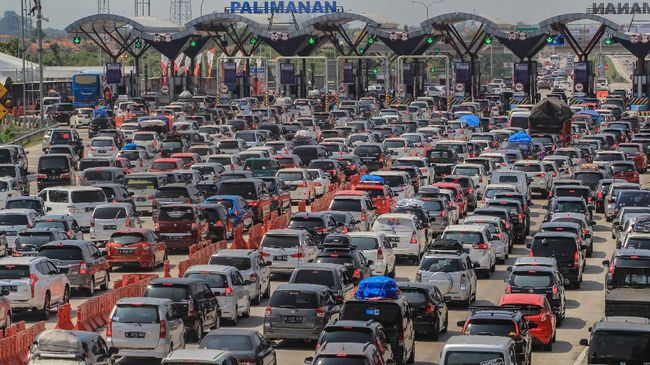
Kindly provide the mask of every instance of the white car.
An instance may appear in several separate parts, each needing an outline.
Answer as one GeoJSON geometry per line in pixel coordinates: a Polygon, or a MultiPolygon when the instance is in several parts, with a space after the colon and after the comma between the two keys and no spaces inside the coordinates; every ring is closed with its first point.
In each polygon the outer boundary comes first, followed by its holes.
{"type": "Polygon", "coordinates": [[[271,291],[270,266],[271,264],[263,259],[259,250],[239,249],[222,249],[215,252],[211,257],[209,261],[209,265],[217,265],[232,266],[238,269],[241,274],[244,278],[252,283],[251,288],[251,299],[254,304],[260,304],[262,298],[269,298],[271,291]]]}
{"type": "Polygon", "coordinates": [[[89,127],[90,122],[93,118],[94,109],[90,108],[77,108],[73,113],[70,119],[70,126],[75,128],[83,126],[89,127]]]}
{"type": "Polygon", "coordinates": [[[94,242],[106,242],[111,238],[112,234],[121,229],[138,228],[142,228],[141,222],[133,205],[129,203],[111,203],[99,205],[94,208],[90,224],[90,240],[94,242]]]}
{"type": "Polygon", "coordinates": [[[411,152],[414,156],[424,156],[426,150],[430,145],[427,140],[426,134],[418,133],[406,133],[401,135],[401,137],[409,140],[414,146],[411,152]]]}
{"type": "Polygon", "coordinates": [[[471,178],[477,195],[477,199],[481,199],[487,185],[487,175],[485,172],[483,165],[477,164],[464,163],[455,165],[452,169],[451,175],[456,175],[467,176],[471,178]]]}
{"type": "Polygon", "coordinates": [[[65,272],[61,271],[50,259],[43,257],[26,257],[7,257],[0,259],[0,288],[9,290],[9,295],[5,296],[9,301],[13,312],[25,311],[37,311],[41,320],[49,319],[51,308],[68,303],[70,298],[70,285],[65,272]]]}
{"type": "Polygon", "coordinates": [[[386,138],[383,143],[383,146],[388,149],[395,158],[399,158],[407,156],[412,156],[415,152],[415,147],[412,142],[408,139],[404,138],[386,138]]]}
{"type": "Polygon", "coordinates": [[[402,213],[390,213],[379,216],[374,223],[372,227],[372,231],[378,233],[383,233],[387,236],[390,243],[396,256],[408,258],[417,263],[428,245],[425,229],[413,215],[402,213]]]}
{"type": "Polygon", "coordinates": [[[331,181],[329,177],[323,170],[319,169],[308,169],[310,179],[313,181],[316,194],[317,197],[321,197],[327,192],[329,191],[329,187],[331,183],[331,181]]]}
{"type": "Polygon", "coordinates": [[[7,247],[12,250],[15,246],[15,242],[19,232],[23,231],[30,227],[34,227],[35,220],[40,216],[36,210],[30,209],[14,208],[16,209],[4,209],[0,210],[0,230],[5,233],[7,241],[7,247]]]}
{"type": "Polygon", "coordinates": [[[18,197],[23,195],[15,179],[10,177],[0,177],[0,207],[4,207],[8,198],[14,197],[18,197]]]}
{"type": "Polygon", "coordinates": [[[86,186],[63,186],[43,189],[37,196],[41,198],[45,203],[45,207],[48,214],[69,214],[73,216],[83,231],[90,232],[90,226],[91,216],[96,206],[107,203],[106,197],[102,189],[98,187],[86,186]]]}
{"type": "Polygon", "coordinates": [[[384,275],[394,277],[396,268],[396,258],[391,243],[386,235],[381,232],[352,232],[347,234],[351,241],[351,243],[361,250],[366,258],[374,263],[371,265],[372,275],[384,275]]]}
{"type": "Polygon", "coordinates": [[[278,170],[275,176],[284,181],[290,194],[291,200],[295,202],[304,201],[310,201],[316,197],[315,184],[310,178],[308,170],[303,168],[286,168],[278,170]]]}
{"type": "Polygon", "coordinates": [[[153,358],[162,359],[174,350],[185,347],[185,329],[182,319],[174,308],[172,300],[164,298],[138,297],[129,297],[121,299],[117,302],[110,315],[110,320],[106,330],[106,341],[109,346],[118,349],[118,355],[126,357],[153,358]]]}
{"type": "Polygon", "coordinates": [[[116,144],[114,139],[110,137],[96,137],[91,140],[89,149],[88,153],[88,157],[108,157],[114,159],[117,155],[119,151],[116,144]]]}
{"type": "Polygon", "coordinates": [[[137,144],[137,145],[146,147],[149,146],[153,152],[159,152],[161,145],[161,141],[158,133],[154,132],[149,132],[143,131],[145,132],[135,132],[133,136],[133,143],[137,144]]]}
{"type": "Polygon", "coordinates": [[[474,224],[471,225],[468,224],[464,225],[449,225],[442,234],[440,238],[455,240],[463,244],[464,249],[469,252],[470,258],[473,263],[478,263],[476,270],[483,271],[485,277],[489,277],[491,273],[495,271],[496,259],[496,250],[490,242],[491,238],[487,226],[474,224]]]}

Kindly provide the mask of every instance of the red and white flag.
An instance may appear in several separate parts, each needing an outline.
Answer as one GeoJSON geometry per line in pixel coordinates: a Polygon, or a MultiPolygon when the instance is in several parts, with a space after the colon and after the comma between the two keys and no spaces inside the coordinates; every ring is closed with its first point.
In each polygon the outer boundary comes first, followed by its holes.
{"type": "Polygon", "coordinates": [[[180,69],[181,65],[181,64],[183,61],[183,57],[185,57],[186,56],[182,53],[178,55],[174,61],[174,75],[176,75],[180,69]]]}
{"type": "Polygon", "coordinates": [[[190,57],[186,56],[185,55],[184,69],[184,73],[187,75],[189,73],[191,64],[192,61],[190,57]]]}
{"type": "Polygon", "coordinates": [[[212,73],[212,69],[213,65],[214,57],[216,49],[214,48],[210,48],[212,49],[209,49],[206,56],[207,60],[208,68],[208,77],[211,77],[212,73]]]}
{"type": "Polygon", "coordinates": [[[195,62],[194,71],[193,70],[194,77],[198,77],[201,69],[201,65],[203,56],[203,53],[199,53],[195,58],[195,62]]]}

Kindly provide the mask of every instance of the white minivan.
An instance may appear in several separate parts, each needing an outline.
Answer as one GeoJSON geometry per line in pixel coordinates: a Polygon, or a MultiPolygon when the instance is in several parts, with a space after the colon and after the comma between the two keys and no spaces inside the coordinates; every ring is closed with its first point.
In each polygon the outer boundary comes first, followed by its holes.
{"type": "Polygon", "coordinates": [[[73,216],[81,228],[82,231],[89,232],[92,213],[97,206],[108,202],[102,189],[98,187],[86,186],[65,186],[63,187],[55,187],[43,189],[37,196],[43,199],[48,214],[69,214],[73,216]]]}

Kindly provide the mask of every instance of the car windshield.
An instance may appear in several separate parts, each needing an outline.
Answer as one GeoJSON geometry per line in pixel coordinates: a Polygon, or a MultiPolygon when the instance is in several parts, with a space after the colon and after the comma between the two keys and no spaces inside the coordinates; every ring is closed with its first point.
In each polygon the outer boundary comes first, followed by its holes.
{"type": "Polygon", "coordinates": [[[318,343],[371,343],[373,340],[370,331],[365,330],[359,331],[352,329],[344,329],[335,328],[323,331],[318,343]]]}
{"type": "Polygon", "coordinates": [[[160,208],[158,218],[159,221],[194,221],[194,210],[190,207],[166,207],[164,206],[160,208]]]}
{"type": "Polygon", "coordinates": [[[276,176],[280,179],[285,181],[286,182],[297,181],[304,180],[303,173],[299,171],[295,172],[283,171],[279,172],[278,172],[276,176]]]}
{"type": "Polygon", "coordinates": [[[479,168],[471,167],[457,167],[453,169],[453,174],[457,175],[468,176],[480,176],[480,170],[479,168]]]}
{"type": "Polygon", "coordinates": [[[350,237],[351,244],[356,246],[358,250],[374,250],[378,248],[378,239],[373,237],[350,237]]]}
{"type": "Polygon", "coordinates": [[[219,185],[218,191],[220,195],[236,195],[240,196],[245,199],[249,200],[253,200],[257,199],[257,193],[254,182],[248,183],[240,182],[232,183],[224,182],[219,185]]]}
{"type": "Polygon", "coordinates": [[[647,249],[650,249],[650,237],[646,238],[638,237],[632,237],[627,240],[625,244],[625,248],[647,249]]]}
{"type": "Polygon", "coordinates": [[[510,281],[511,285],[518,287],[530,287],[535,288],[544,287],[548,287],[552,285],[552,273],[546,272],[538,272],[534,270],[530,270],[526,272],[513,272],[511,276],[510,281]]]}
{"type": "Polygon", "coordinates": [[[597,184],[603,177],[602,173],[596,172],[576,172],[573,178],[580,181],[584,184],[586,185],[593,184],[597,184]]]}
{"type": "Polygon", "coordinates": [[[362,212],[362,207],[361,200],[357,199],[335,199],[331,203],[330,210],[345,211],[356,212],[362,212]]]}
{"type": "Polygon", "coordinates": [[[21,214],[14,214],[6,213],[4,214],[0,213],[0,225],[6,225],[10,226],[17,225],[25,225],[29,224],[29,220],[27,215],[21,214]]]}
{"type": "Polygon", "coordinates": [[[120,244],[125,245],[142,242],[146,240],[143,234],[137,233],[114,233],[111,237],[110,241],[116,243],[120,244]]]}
{"type": "Polygon", "coordinates": [[[414,231],[415,229],[414,221],[410,219],[406,219],[387,217],[379,217],[372,226],[372,230],[375,232],[389,231],[398,232],[407,232],[414,231]]]}
{"type": "Polygon", "coordinates": [[[175,169],[178,167],[176,162],[167,161],[155,161],[151,166],[152,169],[163,170],[168,170],[175,169]]]}
{"type": "Polygon", "coordinates": [[[39,170],[54,169],[69,169],[69,161],[67,157],[61,156],[49,156],[45,155],[40,158],[38,165],[39,170]]]}
{"type": "Polygon", "coordinates": [[[617,153],[599,153],[595,156],[594,161],[615,161],[624,160],[624,158],[623,154],[617,153]]]}
{"type": "Polygon", "coordinates": [[[231,266],[236,268],[241,271],[243,271],[251,269],[251,258],[247,257],[239,257],[217,256],[212,256],[209,261],[209,265],[218,265],[231,266]]]}
{"type": "Polygon", "coordinates": [[[208,335],[203,339],[199,345],[199,349],[208,349],[228,351],[252,351],[253,346],[250,335],[242,335],[225,334],[221,335],[217,334],[215,335],[208,335]]]}
{"type": "Polygon", "coordinates": [[[478,232],[451,231],[447,231],[443,233],[442,238],[451,240],[455,240],[463,244],[472,244],[484,242],[483,241],[482,235],[478,232]]]}
{"type": "Polygon", "coordinates": [[[289,223],[288,228],[295,229],[311,229],[323,227],[325,226],[322,219],[318,217],[314,218],[306,217],[292,217],[289,223]]]}
{"type": "Polygon", "coordinates": [[[28,265],[21,265],[5,264],[0,266],[0,279],[6,280],[26,278],[30,277],[30,269],[28,265]]]}
{"type": "Polygon", "coordinates": [[[58,245],[56,246],[44,246],[39,249],[38,255],[40,256],[63,261],[83,261],[83,253],[81,247],[77,246],[64,246],[58,245]]]}
{"type": "Polygon", "coordinates": [[[354,154],[361,157],[371,157],[379,155],[382,153],[381,148],[378,146],[357,146],[354,150],[354,154]]]}
{"type": "Polygon", "coordinates": [[[599,363],[605,363],[614,358],[616,363],[628,363],[633,364],[639,359],[650,359],[650,335],[646,332],[638,333],[631,330],[619,331],[604,331],[600,330],[593,333],[589,346],[589,358],[593,359],[599,363]]]}
{"type": "Polygon", "coordinates": [[[144,297],[159,298],[169,299],[174,302],[186,301],[189,297],[188,292],[188,287],[184,285],[174,285],[170,283],[160,283],[162,284],[149,285],[145,291],[143,295],[144,297]]]}
{"type": "Polygon", "coordinates": [[[531,249],[535,256],[544,257],[569,258],[573,259],[575,253],[577,248],[575,239],[571,238],[542,238],[534,239],[532,244],[531,249]]]}
{"type": "Polygon", "coordinates": [[[159,323],[158,308],[159,307],[151,305],[131,304],[118,304],[115,309],[112,317],[112,321],[118,323],[159,323]]]}
{"type": "Polygon", "coordinates": [[[127,214],[126,208],[122,207],[97,207],[93,212],[93,218],[98,219],[111,219],[126,218],[127,214]]]}
{"type": "Polygon", "coordinates": [[[294,248],[300,246],[300,240],[299,236],[295,235],[278,235],[266,234],[263,238],[261,243],[262,247],[267,248],[294,248]]]}
{"type": "Polygon", "coordinates": [[[476,319],[470,321],[466,326],[464,335],[481,335],[502,336],[506,337],[513,333],[517,333],[514,321],[509,320],[476,319]]]}
{"type": "Polygon", "coordinates": [[[583,202],[581,201],[558,201],[555,207],[554,212],[567,212],[584,213],[585,211],[585,207],[583,202]]]}
{"type": "Polygon", "coordinates": [[[187,278],[198,279],[202,280],[206,282],[210,288],[214,288],[216,289],[229,287],[227,277],[225,274],[214,273],[200,272],[192,272],[190,273],[186,273],[185,276],[187,278]]]}
{"type": "Polygon", "coordinates": [[[477,352],[465,351],[452,351],[446,353],[446,357],[443,364],[446,365],[498,365],[505,364],[504,359],[504,355],[500,353],[485,352],[481,351],[477,352]]]}
{"type": "Polygon", "coordinates": [[[329,270],[322,270],[302,269],[297,271],[292,279],[291,283],[315,284],[319,285],[323,285],[331,288],[335,288],[334,273],[329,270]]]}
{"type": "Polygon", "coordinates": [[[512,167],[514,171],[533,172],[540,172],[543,170],[542,169],[541,165],[537,164],[516,164],[512,167]]]}
{"type": "Polygon", "coordinates": [[[460,260],[455,258],[446,258],[424,257],[421,262],[419,269],[424,271],[433,272],[457,272],[463,270],[463,268],[460,260]]]}
{"type": "Polygon", "coordinates": [[[155,194],[155,198],[169,199],[173,199],[177,198],[180,199],[189,197],[187,189],[183,187],[164,187],[157,190],[155,194]]]}
{"type": "Polygon", "coordinates": [[[282,308],[305,309],[314,309],[319,307],[319,303],[317,294],[312,292],[306,292],[290,290],[276,290],[273,294],[270,300],[269,306],[273,308],[282,308]]]}
{"type": "Polygon", "coordinates": [[[113,175],[111,171],[91,170],[87,170],[83,172],[83,177],[85,180],[92,181],[112,181],[113,179],[113,175]]]}

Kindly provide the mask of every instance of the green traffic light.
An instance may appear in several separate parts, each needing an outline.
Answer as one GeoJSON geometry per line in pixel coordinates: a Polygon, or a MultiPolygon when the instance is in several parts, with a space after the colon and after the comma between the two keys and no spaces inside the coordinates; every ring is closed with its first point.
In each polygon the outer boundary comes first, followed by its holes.
{"type": "Polygon", "coordinates": [[[251,43],[249,44],[255,45],[257,42],[257,38],[253,37],[251,38],[250,38],[249,42],[251,43]]]}
{"type": "Polygon", "coordinates": [[[363,54],[364,52],[364,50],[365,49],[361,48],[358,50],[359,54],[363,54]]]}
{"type": "Polygon", "coordinates": [[[309,42],[310,45],[314,45],[316,42],[315,38],[314,37],[310,37],[308,42],[309,42]]]}
{"type": "Polygon", "coordinates": [[[370,45],[371,45],[375,43],[375,41],[373,37],[369,37],[367,42],[369,46],[370,45]]]}
{"type": "Polygon", "coordinates": [[[192,47],[196,47],[197,46],[197,42],[196,40],[192,40],[190,43],[191,48],[192,47]]]}
{"type": "Polygon", "coordinates": [[[434,40],[433,37],[429,36],[426,40],[428,44],[433,44],[434,40]]]}
{"type": "Polygon", "coordinates": [[[553,37],[549,36],[546,38],[546,42],[548,43],[552,43],[553,41],[553,37]]]}
{"type": "Polygon", "coordinates": [[[437,70],[436,67],[431,67],[430,70],[431,73],[436,73],[437,70]]]}
{"type": "Polygon", "coordinates": [[[605,44],[607,45],[611,45],[613,43],[613,39],[609,37],[605,38],[605,44]]]}
{"type": "Polygon", "coordinates": [[[379,71],[379,67],[375,67],[372,69],[372,73],[374,74],[377,74],[379,71]]]}
{"type": "Polygon", "coordinates": [[[137,49],[141,49],[142,47],[142,43],[140,39],[138,38],[137,38],[134,43],[134,47],[137,49]]]}
{"type": "Polygon", "coordinates": [[[491,45],[492,44],[492,40],[491,36],[486,36],[485,40],[485,44],[487,45],[491,45]]]}
{"type": "Polygon", "coordinates": [[[80,44],[81,42],[81,38],[79,36],[75,36],[73,39],[73,43],[76,44],[80,44]]]}

